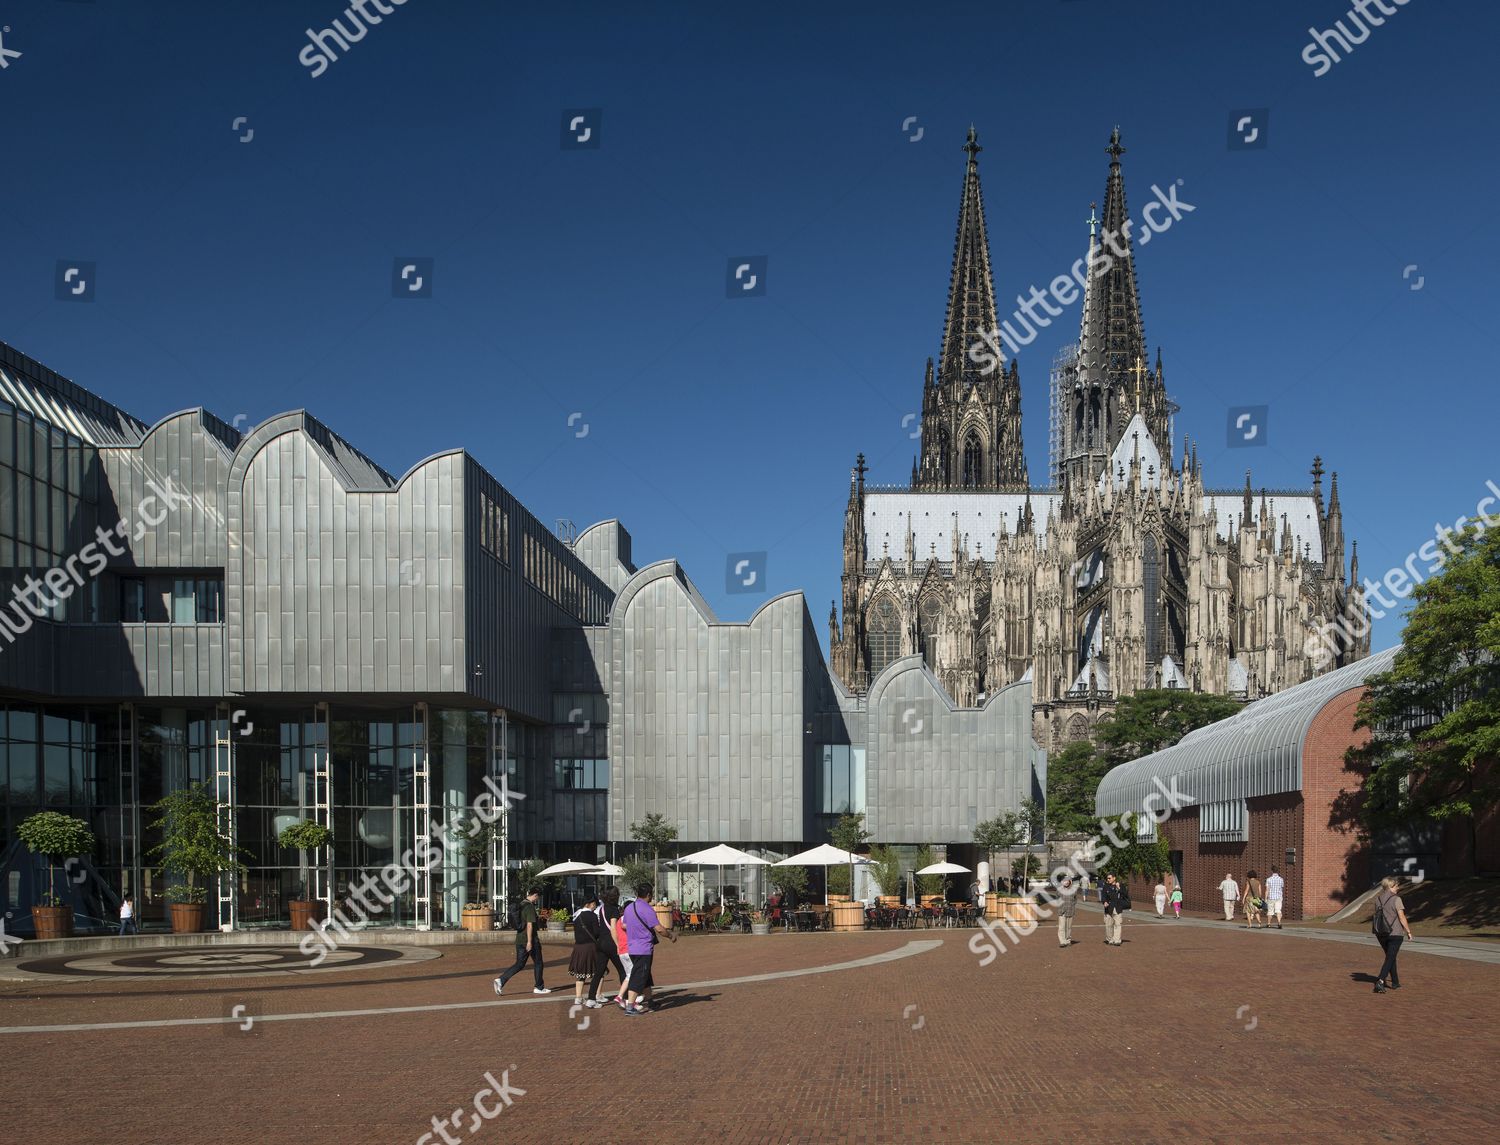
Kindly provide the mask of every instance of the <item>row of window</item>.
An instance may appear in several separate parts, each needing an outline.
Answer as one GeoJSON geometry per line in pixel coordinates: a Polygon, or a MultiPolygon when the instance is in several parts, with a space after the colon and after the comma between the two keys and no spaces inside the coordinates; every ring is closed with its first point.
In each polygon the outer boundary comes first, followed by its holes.
{"type": "Polygon", "coordinates": [[[129,576],[120,579],[120,618],[123,622],[192,624],[221,623],[224,619],[224,586],[222,578],[174,578],[129,576]]]}
{"type": "Polygon", "coordinates": [[[605,791],[609,788],[610,764],[608,759],[562,759],[554,761],[554,785],[557,790],[584,791],[605,791]]]}
{"type": "Polygon", "coordinates": [[[523,569],[526,581],[571,615],[588,625],[602,623],[606,614],[605,600],[602,594],[585,581],[584,577],[539,537],[528,532],[523,535],[523,569]]]}
{"type": "Polygon", "coordinates": [[[508,512],[495,499],[484,493],[478,493],[479,515],[479,534],[481,547],[506,565],[510,564],[509,545],[509,525],[508,512]]]}

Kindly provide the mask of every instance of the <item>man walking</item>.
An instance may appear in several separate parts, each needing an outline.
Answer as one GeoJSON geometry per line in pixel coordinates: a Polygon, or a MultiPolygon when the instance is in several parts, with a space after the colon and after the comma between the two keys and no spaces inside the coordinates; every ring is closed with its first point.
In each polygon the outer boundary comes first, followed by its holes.
{"type": "Polygon", "coordinates": [[[516,930],[516,943],[517,955],[515,963],[494,980],[494,990],[497,995],[502,994],[504,986],[509,979],[523,969],[529,956],[533,960],[534,984],[533,994],[544,995],[552,991],[543,985],[543,957],[540,936],[540,921],[537,905],[540,890],[533,888],[527,894],[519,909],[516,930]]]}
{"type": "Polygon", "coordinates": [[[1224,906],[1224,916],[1226,921],[1233,921],[1236,903],[1240,898],[1240,889],[1232,875],[1226,874],[1225,879],[1219,884],[1224,906]]]}
{"type": "Polygon", "coordinates": [[[621,1007],[628,1016],[647,1013],[652,1008],[651,993],[654,983],[652,975],[653,951],[660,934],[675,943],[677,937],[673,929],[661,927],[650,898],[653,887],[650,883],[641,883],[635,888],[637,897],[624,908],[624,919],[631,965],[628,997],[621,1007]]]}
{"type": "Polygon", "coordinates": [[[1109,873],[1101,887],[1101,897],[1104,904],[1105,939],[1106,944],[1117,946],[1122,945],[1122,935],[1123,913],[1131,908],[1128,889],[1120,883],[1115,873],[1109,873]]]}
{"type": "Polygon", "coordinates": [[[1285,884],[1277,866],[1272,865],[1270,874],[1265,881],[1265,891],[1266,911],[1265,923],[1268,928],[1274,915],[1277,930],[1282,928],[1283,901],[1285,884]]]}
{"type": "Polygon", "coordinates": [[[1058,940],[1060,948],[1068,948],[1072,945],[1071,932],[1076,913],[1078,892],[1069,875],[1063,875],[1059,881],[1056,893],[1057,897],[1055,908],[1057,914],[1058,940]]]}

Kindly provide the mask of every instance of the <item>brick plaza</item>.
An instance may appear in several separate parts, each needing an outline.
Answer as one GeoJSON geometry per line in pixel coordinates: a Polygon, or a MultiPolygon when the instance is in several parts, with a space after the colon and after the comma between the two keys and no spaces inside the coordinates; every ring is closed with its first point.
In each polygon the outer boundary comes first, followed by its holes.
{"type": "Polygon", "coordinates": [[[420,1142],[435,1116],[468,1109],[487,1072],[526,1092],[491,1120],[447,1130],[458,1141],[800,1142],[1454,1140],[1488,1138],[1500,1114],[1500,965],[1404,952],[1401,992],[1372,995],[1377,947],[1202,925],[1128,921],[1122,948],[1105,947],[1098,913],[1081,911],[1072,948],[1062,951],[1046,927],[981,968],[967,929],[844,934],[691,936],[660,950],[661,1011],[636,1018],[601,1010],[581,1032],[569,1016],[568,943],[547,946],[548,998],[532,997],[528,970],[497,1000],[489,981],[511,948],[506,942],[442,948],[442,957],[327,973],[110,981],[58,978],[0,982],[0,1049],[6,1061],[6,1122],[30,1142],[420,1142]],[[144,1023],[126,1029],[72,1029],[120,1022],[144,1023]],[[228,1014],[257,1018],[246,1032],[228,1014]]]}

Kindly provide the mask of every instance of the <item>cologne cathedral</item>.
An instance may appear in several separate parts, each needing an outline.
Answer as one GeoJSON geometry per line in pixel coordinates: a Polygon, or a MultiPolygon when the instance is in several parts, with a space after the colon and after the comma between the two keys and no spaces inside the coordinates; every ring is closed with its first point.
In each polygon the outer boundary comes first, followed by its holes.
{"type": "Polygon", "coordinates": [[[850,690],[860,694],[893,659],[918,654],[957,706],[974,706],[1018,679],[1033,683],[1034,737],[1048,750],[1087,736],[1117,698],[1147,688],[1186,688],[1256,699],[1368,655],[1369,627],[1355,552],[1346,553],[1336,472],[1324,500],[1322,459],[1314,458],[1309,490],[1256,489],[1247,470],[1243,489],[1209,490],[1193,444],[1176,454],[1161,351],[1148,355],[1130,235],[1118,128],[1111,137],[1102,215],[1090,218],[1078,343],[1059,355],[1051,377],[1052,458],[1046,486],[1032,487],[1022,445],[1019,366],[998,353],[999,325],[980,185],[977,139],[971,128],[940,357],[927,362],[921,400],[920,449],[906,486],[867,485],[863,454],[853,470],[843,533],[842,625],[837,604],[829,617],[833,669],[850,690]]]}

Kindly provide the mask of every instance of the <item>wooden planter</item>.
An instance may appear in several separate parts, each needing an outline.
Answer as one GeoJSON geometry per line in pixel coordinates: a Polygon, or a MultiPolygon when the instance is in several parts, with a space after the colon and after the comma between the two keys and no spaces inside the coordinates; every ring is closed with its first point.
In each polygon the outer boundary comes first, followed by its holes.
{"type": "Polygon", "coordinates": [[[205,903],[194,903],[174,902],[169,904],[172,933],[197,933],[202,931],[206,905],[205,903]]]}
{"type": "Polygon", "coordinates": [[[461,921],[462,928],[467,931],[482,932],[488,932],[493,929],[494,921],[494,911],[491,907],[475,908],[465,907],[462,912],[461,921]]]}
{"type": "Polygon", "coordinates": [[[292,931],[308,931],[313,929],[312,924],[318,915],[319,909],[322,905],[321,900],[292,900],[289,904],[292,931]]]}
{"type": "Polygon", "coordinates": [[[920,897],[920,902],[923,907],[934,906],[940,906],[944,904],[946,897],[942,894],[929,894],[920,897]]]}
{"type": "Polygon", "coordinates": [[[40,940],[64,938],[73,936],[73,912],[70,906],[33,906],[31,909],[35,932],[35,939],[40,940]]]}
{"type": "Polygon", "coordinates": [[[670,929],[672,925],[672,914],[670,905],[655,905],[654,907],[658,920],[658,925],[664,928],[670,929]]]}
{"type": "Polygon", "coordinates": [[[881,907],[890,908],[898,908],[902,906],[904,901],[901,895],[888,895],[882,894],[878,896],[878,902],[881,907]]]}
{"type": "Polygon", "coordinates": [[[1010,898],[999,899],[997,904],[1003,913],[993,916],[1016,922],[1030,922],[1034,923],[1038,921],[1038,904],[1034,899],[1010,898]]]}
{"type": "Polygon", "coordinates": [[[847,903],[851,901],[850,895],[846,894],[828,894],[827,897],[828,904],[847,903]]]}
{"type": "Polygon", "coordinates": [[[859,931],[864,929],[864,911],[862,903],[845,901],[832,903],[831,907],[833,914],[833,930],[838,931],[859,931]]]}

